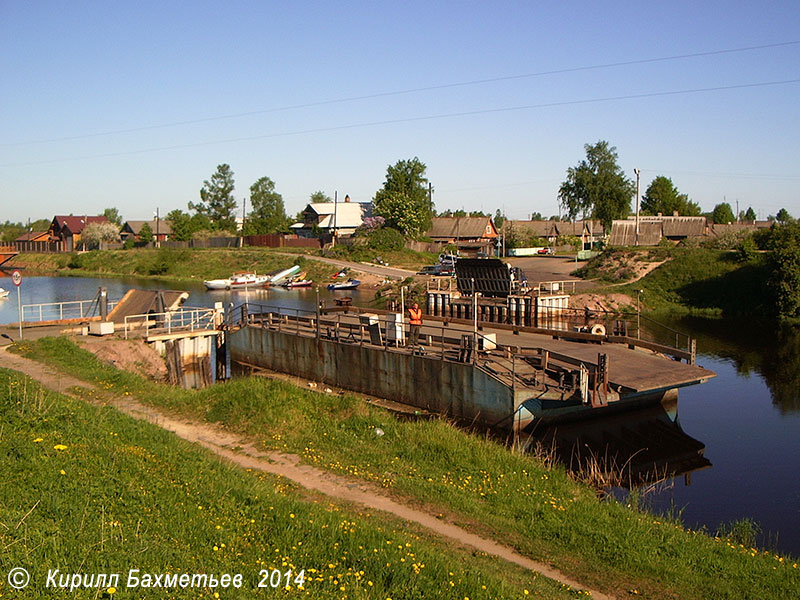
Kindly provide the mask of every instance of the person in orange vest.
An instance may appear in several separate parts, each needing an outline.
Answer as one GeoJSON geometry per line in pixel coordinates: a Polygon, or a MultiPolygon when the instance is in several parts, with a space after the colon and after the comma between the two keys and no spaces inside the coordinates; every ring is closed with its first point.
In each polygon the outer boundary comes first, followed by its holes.
{"type": "Polygon", "coordinates": [[[409,345],[413,350],[418,344],[419,334],[422,323],[422,311],[416,302],[408,309],[410,326],[410,336],[409,345]]]}

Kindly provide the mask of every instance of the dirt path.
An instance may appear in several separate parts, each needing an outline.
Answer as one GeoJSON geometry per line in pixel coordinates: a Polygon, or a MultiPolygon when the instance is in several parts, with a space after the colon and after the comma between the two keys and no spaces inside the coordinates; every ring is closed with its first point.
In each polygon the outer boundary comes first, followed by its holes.
{"type": "MultiPolygon", "coordinates": [[[[242,467],[280,475],[306,488],[343,501],[355,503],[391,514],[403,520],[414,522],[441,536],[477,550],[500,558],[579,590],[590,591],[594,599],[609,600],[613,597],[594,590],[590,590],[551,567],[523,556],[512,549],[443,521],[425,512],[409,507],[378,493],[362,482],[330,473],[312,466],[301,464],[299,456],[276,452],[263,452],[238,436],[211,425],[175,418],[129,398],[112,397],[109,403],[122,412],[137,419],[147,421],[174,433],[185,440],[196,443],[242,467]]],[[[0,364],[4,367],[22,372],[52,390],[63,393],[72,386],[94,389],[93,385],[65,374],[35,361],[7,352],[7,346],[0,349],[0,364]]]]}

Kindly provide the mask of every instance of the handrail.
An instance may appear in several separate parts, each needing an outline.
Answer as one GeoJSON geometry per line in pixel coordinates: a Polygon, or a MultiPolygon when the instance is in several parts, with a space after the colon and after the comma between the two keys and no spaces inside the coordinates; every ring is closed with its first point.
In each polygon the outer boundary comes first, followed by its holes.
{"type": "Polygon", "coordinates": [[[216,318],[221,309],[202,307],[182,307],[175,310],[156,313],[146,313],[124,316],[124,338],[128,339],[128,333],[138,326],[146,329],[149,336],[155,332],[171,334],[176,331],[191,331],[216,328],[222,320],[216,318]]]}
{"type": "MultiPolygon", "coordinates": [[[[39,322],[57,320],[85,318],[91,316],[90,309],[95,305],[95,310],[91,310],[91,312],[96,312],[96,298],[89,300],[83,300],[43,303],[26,304],[22,306],[22,322],[39,322]],[[26,318],[26,311],[33,314],[26,318]]],[[[108,306],[109,312],[120,301],[108,301],[108,306]]]]}

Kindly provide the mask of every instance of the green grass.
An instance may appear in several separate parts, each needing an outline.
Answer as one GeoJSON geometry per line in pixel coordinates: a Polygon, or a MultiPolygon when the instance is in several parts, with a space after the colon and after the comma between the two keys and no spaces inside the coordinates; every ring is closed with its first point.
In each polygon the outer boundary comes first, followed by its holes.
{"type": "Polygon", "coordinates": [[[686,531],[679,524],[622,506],[613,500],[599,501],[590,489],[571,480],[561,468],[550,469],[533,458],[512,453],[497,443],[467,434],[441,421],[402,422],[350,395],[319,394],[284,383],[256,377],[239,379],[201,391],[185,391],[150,382],[105,365],[64,339],[44,339],[21,347],[28,356],[54,364],[111,392],[131,395],[169,411],[218,424],[249,435],[267,448],[297,453],[308,463],[372,482],[398,497],[510,545],[526,555],[552,564],[585,584],[620,595],[632,593],[651,598],[798,598],[800,569],[786,558],[749,548],[699,532],[686,531]],[[375,434],[377,426],[386,433],[382,437],[375,434]]]}
{"type": "MultiPolygon", "coordinates": [[[[381,515],[347,509],[297,488],[278,477],[236,468],[150,424],[135,420],[114,410],[43,390],[34,382],[9,370],[0,369],[0,416],[2,423],[0,474],[0,596],[12,598],[49,598],[60,592],[45,588],[49,568],[64,574],[121,573],[116,598],[212,598],[215,590],[224,598],[274,597],[276,591],[256,588],[262,570],[305,571],[305,589],[281,590],[281,597],[342,598],[522,598],[529,594],[550,599],[576,597],[573,590],[486,556],[453,549],[416,528],[381,515]],[[245,582],[241,590],[124,589],[128,569],[140,569],[142,573],[241,573],[245,582]],[[14,592],[6,582],[6,573],[16,566],[28,569],[33,581],[24,592],[14,592]]],[[[105,588],[71,591],[69,598],[109,597],[105,588]]]]}
{"type": "Polygon", "coordinates": [[[645,290],[641,297],[643,310],[660,313],[687,314],[710,317],[731,316],[770,317],[772,301],[767,285],[768,273],[765,255],[757,254],[750,260],[742,262],[738,252],[701,247],[687,248],[680,247],[656,249],[611,248],[574,273],[581,277],[595,279],[601,284],[623,284],[630,279],[633,271],[630,266],[636,263],[667,260],[640,280],[628,284],[602,287],[596,291],[610,293],[625,293],[636,299],[636,290],[645,290]]]}
{"type": "Polygon", "coordinates": [[[649,310],[710,316],[748,316],[769,317],[771,300],[767,286],[768,273],[764,256],[760,255],[748,262],[739,262],[734,252],[701,248],[677,250],[673,259],[662,265],[639,281],[622,289],[634,294],[634,289],[644,289],[643,303],[649,310]]]}
{"type": "Polygon", "coordinates": [[[173,281],[201,281],[205,279],[222,278],[230,276],[232,272],[253,270],[259,273],[266,273],[298,264],[314,279],[326,279],[338,269],[334,266],[316,261],[305,255],[286,256],[281,251],[261,248],[187,249],[143,249],[94,251],[78,254],[21,254],[15,260],[15,264],[24,266],[32,273],[55,273],[72,276],[99,276],[108,277],[135,276],[173,281]]]}

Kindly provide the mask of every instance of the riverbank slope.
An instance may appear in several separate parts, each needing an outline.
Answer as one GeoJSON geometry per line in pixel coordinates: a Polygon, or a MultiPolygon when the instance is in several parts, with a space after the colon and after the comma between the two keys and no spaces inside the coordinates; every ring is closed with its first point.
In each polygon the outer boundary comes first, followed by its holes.
{"type": "Polygon", "coordinates": [[[465,433],[441,421],[402,422],[348,394],[318,393],[258,377],[245,378],[204,390],[190,392],[151,382],[104,364],[60,338],[17,346],[24,354],[56,366],[99,387],[174,414],[218,424],[246,438],[263,451],[293,452],[305,463],[383,490],[394,498],[508,545],[524,556],[553,565],[562,573],[588,586],[619,597],[631,594],[654,598],[719,598],[786,597],[786,590],[799,589],[800,569],[784,557],[746,547],[731,539],[715,539],[703,532],[686,531],[677,523],[633,510],[610,499],[600,502],[591,489],[571,480],[562,468],[511,452],[497,443],[465,433]]]}

